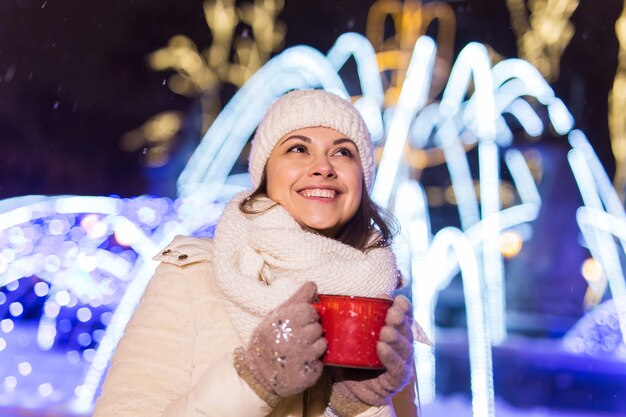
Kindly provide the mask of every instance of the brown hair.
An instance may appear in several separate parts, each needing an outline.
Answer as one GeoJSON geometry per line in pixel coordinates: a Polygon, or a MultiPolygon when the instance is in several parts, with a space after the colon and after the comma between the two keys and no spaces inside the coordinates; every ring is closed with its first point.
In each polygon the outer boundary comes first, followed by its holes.
{"type": "MultiPolygon", "coordinates": [[[[366,251],[376,247],[383,247],[390,246],[392,241],[398,230],[398,224],[394,217],[383,208],[376,204],[370,197],[367,191],[364,191],[358,208],[355,214],[333,238],[345,244],[360,250],[366,251]]],[[[274,207],[277,203],[261,211],[257,211],[252,208],[252,204],[256,198],[267,196],[266,180],[264,175],[258,188],[247,198],[242,201],[239,206],[240,210],[246,214],[259,214],[274,207]]],[[[363,190],[366,190],[365,183],[363,183],[363,190]]]]}

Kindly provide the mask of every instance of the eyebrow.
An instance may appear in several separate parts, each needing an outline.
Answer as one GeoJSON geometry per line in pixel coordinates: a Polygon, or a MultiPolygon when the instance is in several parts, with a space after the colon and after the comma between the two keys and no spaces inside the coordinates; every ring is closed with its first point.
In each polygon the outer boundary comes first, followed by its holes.
{"type": "MultiPolygon", "coordinates": [[[[311,143],[312,139],[306,136],[300,135],[293,135],[288,137],[281,142],[281,145],[285,143],[290,140],[297,139],[301,140],[307,143],[311,143]]],[[[352,140],[348,138],[338,138],[333,141],[333,145],[337,145],[339,144],[348,142],[353,144],[356,148],[356,145],[353,140],[352,140]]]]}

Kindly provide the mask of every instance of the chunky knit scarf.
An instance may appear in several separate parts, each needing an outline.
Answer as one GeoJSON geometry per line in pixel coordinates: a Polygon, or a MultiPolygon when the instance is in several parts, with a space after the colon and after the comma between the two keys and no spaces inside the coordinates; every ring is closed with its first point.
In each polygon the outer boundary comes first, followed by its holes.
{"type": "Polygon", "coordinates": [[[388,247],[376,248],[363,252],[340,242],[305,230],[280,206],[265,197],[254,201],[252,208],[261,213],[252,215],[242,213],[238,205],[249,194],[241,193],[228,203],[218,224],[215,236],[214,262],[216,269],[216,279],[227,300],[227,309],[243,342],[247,343],[255,327],[267,313],[285,301],[306,281],[316,281],[319,293],[352,295],[373,297],[391,293],[397,286],[397,269],[394,255],[388,247]]]}

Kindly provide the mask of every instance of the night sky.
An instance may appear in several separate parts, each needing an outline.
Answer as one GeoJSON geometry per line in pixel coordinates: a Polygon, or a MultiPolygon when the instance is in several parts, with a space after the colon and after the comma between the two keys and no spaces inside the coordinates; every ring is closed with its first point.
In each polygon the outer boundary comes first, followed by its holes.
{"type": "MultiPolygon", "coordinates": [[[[210,44],[211,34],[205,22],[201,0],[185,1],[150,0],[136,1],[5,0],[0,3],[0,142],[2,146],[2,163],[0,167],[0,198],[31,194],[63,194],[136,196],[147,192],[146,172],[139,162],[141,154],[121,151],[119,141],[124,133],[139,126],[152,116],[167,109],[190,113],[194,101],[171,92],[164,83],[171,73],[151,71],[145,63],[148,54],[166,45],[171,36],[185,33],[202,50],[210,44]]],[[[595,7],[594,2],[583,2],[572,17],[577,31],[561,62],[561,78],[552,86],[575,116],[578,126],[588,134],[611,176],[614,168],[608,136],[607,117],[607,98],[615,72],[618,48],[613,25],[621,11],[622,2],[604,1],[601,7],[595,7]]],[[[339,34],[349,31],[364,33],[367,14],[371,1],[288,1],[279,19],[287,25],[285,47],[303,43],[326,52],[339,34]]],[[[486,42],[504,57],[516,57],[516,46],[504,0],[448,1],[455,9],[457,20],[456,52],[470,41],[486,42]]],[[[233,88],[226,87],[222,93],[223,102],[232,94],[233,88]]]]}

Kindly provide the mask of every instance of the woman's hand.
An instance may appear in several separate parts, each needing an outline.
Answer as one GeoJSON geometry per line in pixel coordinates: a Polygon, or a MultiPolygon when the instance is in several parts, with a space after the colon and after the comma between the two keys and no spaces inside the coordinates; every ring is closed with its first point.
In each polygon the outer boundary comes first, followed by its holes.
{"type": "Polygon", "coordinates": [[[306,282],[292,297],[267,315],[254,331],[249,344],[245,349],[239,347],[235,352],[235,366],[240,376],[254,389],[257,394],[272,406],[276,405],[281,399],[302,392],[316,382],[324,369],[320,359],[327,349],[327,343],[324,337],[318,314],[312,304],[317,294],[317,288],[314,282],[306,282]]]}
{"type": "Polygon", "coordinates": [[[338,382],[333,384],[330,402],[330,409],[339,417],[354,416],[364,411],[371,406],[379,406],[389,403],[390,399],[406,385],[413,373],[413,358],[412,305],[406,297],[401,295],[396,297],[386,316],[385,325],[381,330],[377,350],[378,355],[385,368],[384,372],[375,372],[368,370],[361,370],[339,369],[336,375],[338,382]]]}

